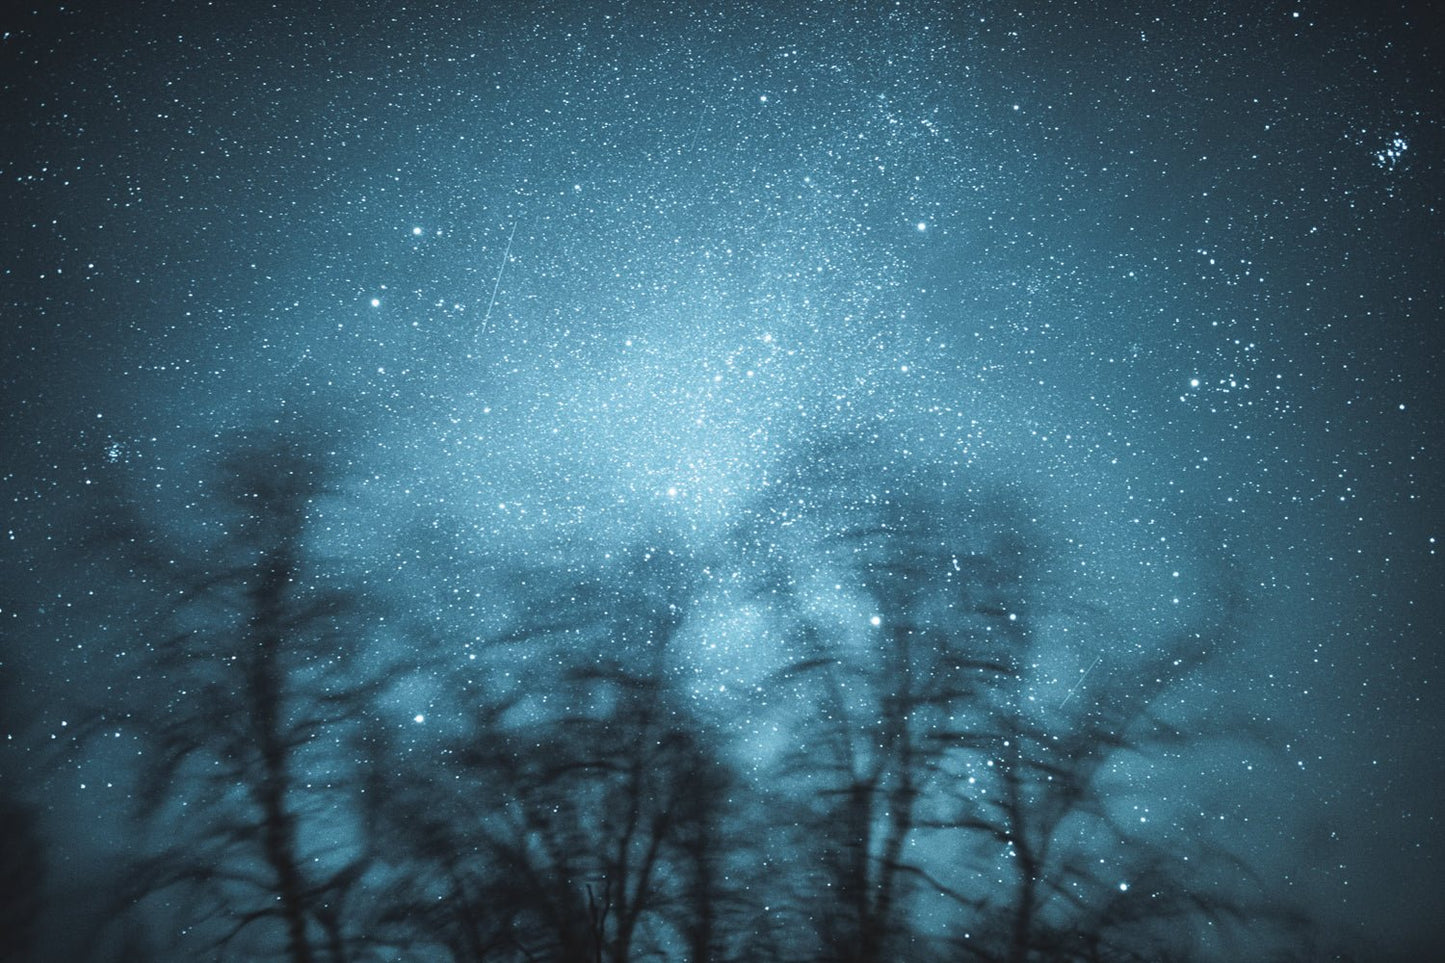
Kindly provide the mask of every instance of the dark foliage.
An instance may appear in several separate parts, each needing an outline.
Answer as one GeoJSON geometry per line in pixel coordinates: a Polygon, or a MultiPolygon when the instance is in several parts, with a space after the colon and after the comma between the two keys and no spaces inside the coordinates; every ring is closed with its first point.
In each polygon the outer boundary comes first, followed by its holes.
{"type": "Polygon", "coordinates": [[[37,819],[32,809],[16,800],[0,797],[0,935],[0,962],[21,963],[32,958],[43,912],[44,852],[37,819]]]}

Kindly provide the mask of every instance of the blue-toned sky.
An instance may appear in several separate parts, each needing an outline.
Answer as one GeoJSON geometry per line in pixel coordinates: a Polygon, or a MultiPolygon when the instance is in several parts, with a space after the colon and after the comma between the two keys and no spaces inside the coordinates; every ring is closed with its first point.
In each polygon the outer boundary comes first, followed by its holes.
{"type": "MultiPolygon", "coordinates": [[[[1218,3],[1169,10],[1148,5],[862,3],[320,4],[261,10],[144,2],[117,7],[81,1],[6,17],[0,49],[3,378],[4,626],[20,698],[39,731],[57,731],[71,695],[97,676],[110,637],[67,609],[94,607],[70,557],[97,476],[120,464],[169,512],[195,499],[196,471],[235,429],[275,420],[328,427],[350,481],[332,532],[338,552],[372,556],[435,522],[455,566],[492,545],[543,544],[589,555],[658,531],[704,558],[741,512],[817,438],[876,435],[899,461],[940,463],[982,484],[1015,481],[1043,501],[1114,609],[1156,630],[1195,601],[1218,563],[1240,572],[1255,603],[1249,635],[1197,690],[1201,697],[1272,722],[1276,746],[1262,758],[1211,754],[1198,782],[1280,886],[1344,926],[1440,937],[1442,638],[1440,330],[1444,289],[1439,44],[1410,9],[1390,5],[1218,3]]],[[[769,658],[715,597],[731,648],[699,655],[699,692],[755,684],[769,658]]],[[[85,805],[77,778],[47,774],[62,807],[85,805]]]]}

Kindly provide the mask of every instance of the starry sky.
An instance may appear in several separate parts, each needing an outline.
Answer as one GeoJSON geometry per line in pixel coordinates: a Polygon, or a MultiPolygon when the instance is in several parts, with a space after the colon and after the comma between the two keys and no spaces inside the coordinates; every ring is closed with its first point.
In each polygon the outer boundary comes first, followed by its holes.
{"type": "MultiPolygon", "coordinates": [[[[1026,488],[1057,523],[1067,560],[1146,633],[1209,601],[1208,572],[1227,565],[1252,600],[1247,637],[1189,689],[1189,699],[1268,725],[1267,749],[1211,749],[1160,795],[1159,806],[1215,812],[1275,887],[1368,941],[1439,940],[1445,660],[1440,375],[1444,292],[1439,45],[1411,9],[1393,4],[1213,3],[1180,8],[1052,3],[331,3],[250,7],[80,1],[7,14],[0,43],[3,372],[3,671],[29,738],[51,739],[114,663],[124,628],[102,614],[112,584],[76,558],[102,475],[123,470],[161,516],[194,502],[198,475],[237,428],[301,425],[345,466],[348,496],[326,530],[336,553],[385,572],[459,571],[487,547],[593,556],[638,538],[667,538],[702,560],[817,438],[866,435],[885,462],[946,466],[951,476],[1026,488]],[[426,560],[413,547],[426,529],[447,531],[426,560]]],[[[693,668],[695,698],[725,718],[731,691],[755,686],[777,662],[744,620],[717,615],[693,668]]],[[[52,818],[103,819],[94,778],[24,763],[4,771],[47,788],[52,818]]]]}

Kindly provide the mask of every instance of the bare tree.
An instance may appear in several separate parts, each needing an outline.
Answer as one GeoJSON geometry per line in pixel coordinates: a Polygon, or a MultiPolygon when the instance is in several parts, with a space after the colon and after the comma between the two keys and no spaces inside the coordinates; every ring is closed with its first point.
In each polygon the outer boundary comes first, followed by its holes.
{"type": "Polygon", "coordinates": [[[971,488],[941,465],[877,460],[865,446],[822,445],[777,484],[740,537],[756,595],[770,607],[794,653],[774,682],[795,695],[794,737],[777,774],[783,790],[809,801],[813,879],[796,911],[818,922],[822,959],[861,963],[929,953],[1002,961],[1147,958],[1177,947],[1182,927],[1232,922],[1268,925],[1291,917],[1248,904],[1248,872],[1236,858],[1201,841],[1167,841],[1185,852],[1172,857],[1154,826],[1142,831],[1122,818],[1109,777],[1119,767],[1167,760],[1200,741],[1196,730],[1163,703],[1209,658],[1232,647],[1242,630],[1243,601],[1222,572],[1213,608],[1164,632],[1119,625],[1112,613],[1076,598],[1078,588],[1059,579],[1049,531],[1008,487],[971,488]],[[1129,637],[1146,640],[1116,657],[1107,688],[1078,693],[1045,683],[1064,625],[1074,647],[1129,637]]]}
{"type": "Polygon", "coordinates": [[[501,580],[511,591],[502,625],[488,638],[475,671],[486,681],[469,689],[465,733],[438,746],[439,762],[380,777],[372,818],[385,857],[396,867],[399,889],[423,895],[431,910],[403,897],[387,920],[401,941],[406,925],[423,941],[446,947],[455,960],[548,959],[580,963],[621,963],[664,950],[706,959],[719,938],[715,930],[720,893],[714,825],[720,817],[727,777],[707,739],[682,708],[669,678],[690,578],[677,557],[660,549],[618,554],[596,569],[570,565],[513,567],[501,580]],[[424,813],[411,803],[426,796],[424,813]]]}
{"type": "MultiPolygon", "coordinates": [[[[137,792],[143,818],[157,830],[130,879],[129,897],[137,902],[163,890],[179,890],[190,909],[188,923],[214,941],[220,952],[258,927],[274,933],[292,963],[312,963],[325,945],[333,962],[345,956],[329,910],[356,873],[349,860],[334,855],[351,851],[351,832],[339,798],[347,776],[338,749],[342,733],[357,722],[377,684],[359,675],[361,599],[316,565],[308,543],[308,526],[326,491],[324,465],[294,437],[261,436],[244,439],[221,463],[214,481],[218,494],[202,529],[220,532],[208,542],[191,532],[182,546],[173,527],[129,513],[127,522],[108,518],[110,543],[121,548],[133,574],[148,583],[163,610],[155,636],[144,641],[144,666],[118,704],[107,707],[107,724],[132,726],[146,738],[137,792]]],[[[245,953],[261,953],[268,940],[251,938],[245,953]]]]}
{"type": "Polygon", "coordinates": [[[790,785],[813,793],[821,889],[830,904],[816,913],[826,959],[865,963],[894,958],[908,927],[909,897],[916,884],[938,885],[926,868],[906,853],[943,758],[951,747],[976,740],[977,710],[986,689],[1015,672],[1017,622],[1031,556],[1022,549],[1016,516],[990,517],[968,493],[938,493],[937,480],[893,475],[843,445],[815,449],[790,480],[776,487],[743,537],[759,596],[770,600],[797,654],[776,681],[795,690],[810,717],[797,720],[800,735],[780,774],[790,785]]]}
{"type": "Polygon", "coordinates": [[[1206,581],[1213,598],[1172,629],[1149,636],[1147,628],[1122,624],[1097,607],[1053,613],[1053,625],[1021,618],[1019,668],[986,689],[974,738],[945,756],[942,768],[953,791],[940,798],[933,812],[950,814],[927,823],[928,830],[953,839],[963,861],[992,882],[971,917],[971,938],[956,945],[964,957],[1022,963],[1029,960],[1091,961],[1189,958],[1187,946],[1213,944],[1212,956],[1232,937],[1249,937],[1256,953],[1272,940],[1283,946],[1302,938],[1303,917],[1262,891],[1244,860],[1205,837],[1152,825],[1131,805],[1119,774],[1164,765],[1209,745],[1211,732],[1229,732],[1228,740],[1261,749],[1267,735],[1240,718],[1223,719],[1194,686],[1196,673],[1236,647],[1246,625],[1247,605],[1229,572],[1206,581]],[[1081,693],[1082,677],[1065,688],[1052,679],[1044,651],[1048,635],[1060,631],[1060,621],[1071,621],[1076,645],[1093,645],[1097,653],[1090,669],[1109,657],[1108,677],[1081,693]],[[1146,639],[1126,648],[1118,640],[1130,637],[1146,639]]]}

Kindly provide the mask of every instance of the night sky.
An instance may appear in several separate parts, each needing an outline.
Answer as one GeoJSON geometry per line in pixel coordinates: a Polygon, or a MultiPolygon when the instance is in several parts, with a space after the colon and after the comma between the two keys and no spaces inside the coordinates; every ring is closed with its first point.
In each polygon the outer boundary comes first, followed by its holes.
{"type": "MultiPolygon", "coordinates": [[[[40,805],[54,894],[82,887],[99,854],[114,852],[129,785],[124,753],[56,751],[125,680],[144,625],[118,570],[91,541],[104,489],[120,488],[183,543],[207,473],[240,431],[266,425],[296,432],[337,465],[340,486],[317,536],[338,567],[403,595],[413,579],[436,588],[420,618],[471,639],[490,616],[467,574],[496,554],[595,563],[633,544],[669,544],[689,578],[707,585],[684,633],[686,695],[758,773],[776,753],[764,691],[785,658],[764,614],[724,577],[730,545],[822,442],[864,438],[875,470],[848,476],[854,491],[902,475],[1022,492],[1044,520],[1057,566],[1128,629],[1096,651],[1061,651],[1052,679],[1071,701],[1106,692],[1136,653],[1214,604],[1221,570],[1249,600],[1240,638],[1177,688],[1206,730],[1183,757],[1132,776],[1156,823],[1211,826],[1253,864],[1268,892],[1304,907],[1345,944],[1403,953],[1443,943],[1445,595],[1440,328],[1445,306],[1439,48],[1425,21],[1392,4],[1215,3],[1176,8],[1058,3],[97,4],[84,1],[5,16],[0,51],[4,536],[0,590],[7,793],[40,805]]],[[[409,740],[448,726],[448,676],[410,676],[378,711],[409,740]]],[[[866,618],[867,598],[828,603],[866,618]]],[[[405,633],[381,637],[403,659],[405,633]]]]}

